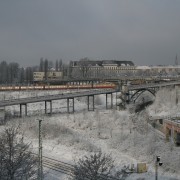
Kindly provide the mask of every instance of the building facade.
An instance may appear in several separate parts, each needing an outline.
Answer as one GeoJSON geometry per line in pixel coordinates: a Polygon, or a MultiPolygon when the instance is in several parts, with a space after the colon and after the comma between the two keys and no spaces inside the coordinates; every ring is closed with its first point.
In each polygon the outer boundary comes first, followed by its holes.
{"type": "MultiPolygon", "coordinates": [[[[48,72],[47,73],[47,80],[57,80],[63,78],[63,73],[58,71],[50,71],[48,72]]],[[[45,72],[34,72],[33,74],[33,78],[34,82],[42,81],[45,80],[45,72]]]]}
{"type": "Polygon", "coordinates": [[[133,62],[129,61],[108,60],[97,61],[87,60],[81,60],[79,61],[72,61],[70,64],[70,76],[76,78],[97,78],[97,77],[101,78],[105,77],[122,75],[135,73],[135,67],[133,62]]]}

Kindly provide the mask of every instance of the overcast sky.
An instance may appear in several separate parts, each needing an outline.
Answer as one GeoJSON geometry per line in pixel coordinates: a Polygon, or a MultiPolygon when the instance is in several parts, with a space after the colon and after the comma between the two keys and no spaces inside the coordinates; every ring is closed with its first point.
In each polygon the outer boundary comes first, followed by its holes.
{"type": "Polygon", "coordinates": [[[51,60],[62,59],[63,61],[76,60],[85,57],[95,60],[111,59],[122,60],[131,60],[137,65],[156,65],[160,64],[167,65],[174,65],[176,54],[178,55],[179,65],[180,63],[180,0],[0,0],[0,61],[5,60],[9,62],[14,61],[24,66],[38,65],[41,57],[51,60]]]}

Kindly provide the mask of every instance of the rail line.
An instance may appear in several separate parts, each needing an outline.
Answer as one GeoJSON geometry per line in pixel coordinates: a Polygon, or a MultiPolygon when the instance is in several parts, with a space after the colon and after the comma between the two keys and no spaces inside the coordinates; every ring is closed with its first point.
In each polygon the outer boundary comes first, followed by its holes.
{"type": "MultiPolygon", "coordinates": [[[[45,156],[41,156],[43,157],[43,166],[57,172],[59,172],[70,176],[72,177],[76,176],[74,174],[74,172],[75,169],[73,165],[68,163],[64,162],[51,158],[45,156]]],[[[121,179],[110,176],[108,177],[104,175],[100,175],[101,180],[105,180],[103,179],[110,180],[119,180],[121,179]]],[[[34,153],[32,153],[33,155],[38,156],[38,154],[34,153]]],[[[86,178],[85,180],[90,180],[90,178],[86,178]]]]}
{"type": "MultiPolygon", "coordinates": [[[[74,166],[68,163],[51,158],[44,156],[42,156],[43,160],[42,158],[43,166],[45,167],[55,171],[58,172],[69,175],[73,177],[74,175],[74,166]]],[[[33,155],[38,156],[38,154],[34,153],[32,153],[33,155]]]]}
{"type": "Polygon", "coordinates": [[[65,174],[69,175],[73,177],[74,177],[74,166],[63,162],[61,161],[56,160],[51,158],[45,157],[43,155],[43,166],[52,170],[65,174]]]}

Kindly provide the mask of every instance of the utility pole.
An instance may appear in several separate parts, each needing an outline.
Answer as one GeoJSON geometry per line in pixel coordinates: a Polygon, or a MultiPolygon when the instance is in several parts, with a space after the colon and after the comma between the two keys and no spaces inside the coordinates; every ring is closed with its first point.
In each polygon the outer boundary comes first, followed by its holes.
{"type": "Polygon", "coordinates": [[[41,124],[42,120],[41,119],[37,119],[39,120],[39,156],[38,154],[39,158],[38,156],[39,160],[38,173],[38,180],[42,180],[43,178],[43,174],[42,159],[42,137],[41,124]]]}

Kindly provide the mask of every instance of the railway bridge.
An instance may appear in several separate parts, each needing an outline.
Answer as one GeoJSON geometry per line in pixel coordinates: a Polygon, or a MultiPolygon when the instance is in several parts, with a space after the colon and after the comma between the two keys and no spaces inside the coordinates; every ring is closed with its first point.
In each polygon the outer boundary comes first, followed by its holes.
{"type": "MultiPolygon", "coordinates": [[[[121,92],[121,93],[125,97],[121,99],[124,100],[124,103],[135,102],[136,100],[143,92],[148,91],[155,96],[156,91],[160,88],[163,87],[174,87],[180,85],[180,81],[175,81],[177,82],[172,82],[156,84],[157,83],[151,84],[135,85],[123,86],[122,89],[120,87],[116,89],[93,89],[86,91],[80,91],[72,93],[64,93],[53,95],[40,96],[36,97],[32,97],[16,99],[6,100],[0,101],[0,107],[3,107],[15,105],[19,105],[20,109],[20,116],[22,116],[22,108],[24,105],[25,109],[25,115],[27,116],[28,111],[27,110],[27,104],[35,103],[40,102],[45,102],[44,107],[45,105],[45,114],[52,114],[52,104],[53,100],[57,100],[66,99],[67,101],[67,111],[68,113],[76,111],[75,110],[75,106],[74,99],[78,97],[87,97],[87,107],[90,112],[90,110],[94,111],[95,107],[95,103],[94,99],[95,95],[105,94],[106,96],[106,109],[108,109],[108,98],[109,94],[111,98],[110,107],[111,108],[113,108],[113,93],[121,92]],[[47,106],[49,102],[50,110],[50,112],[46,112],[48,111],[47,106]],[[70,102],[72,102],[72,108],[70,111],[70,102]],[[92,102],[90,105],[90,101],[92,102]]],[[[117,105],[117,100],[116,102],[116,107],[117,105]]]]}
{"type": "Polygon", "coordinates": [[[57,100],[66,99],[67,101],[67,112],[70,113],[70,100],[72,103],[72,107],[71,111],[73,114],[75,110],[74,99],[78,97],[82,97],[86,96],[87,98],[87,107],[90,112],[90,110],[94,111],[95,107],[95,104],[94,99],[95,95],[105,94],[106,96],[106,109],[108,109],[108,98],[109,94],[111,98],[110,107],[111,108],[113,108],[113,93],[115,93],[118,91],[115,89],[105,89],[101,90],[80,91],[72,93],[64,93],[53,95],[40,96],[36,97],[31,97],[25,98],[15,99],[0,101],[0,107],[3,107],[15,105],[19,105],[20,109],[20,117],[22,117],[22,106],[26,107],[25,108],[25,115],[26,117],[28,112],[27,109],[27,104],[41,102],[45,102],[45,114],[52,114],[52,102],[53,100],[57,100]],[[50,112],[47,112],[47,106],[49,102],[50,108],[50,112]],[[90,105],[90,100],[92,103],[91,108],[90,105]]]}
{"type": "Polygon", "coordinates": [[[146,84],[140,85],[132,85],[126,86],[122,89],[122,93],[125,95],[125,99],[127,103],[131,102],[135,102],[140,95],[144,92],[146,91],[150,92],[154,97],[156,93],[160,88],[167,87],[171,87],[175,88],[175,87],[180,85],[180,81],[174,81],[176,82],[161,83],[157,84],[157,83],[146,84]]]}

